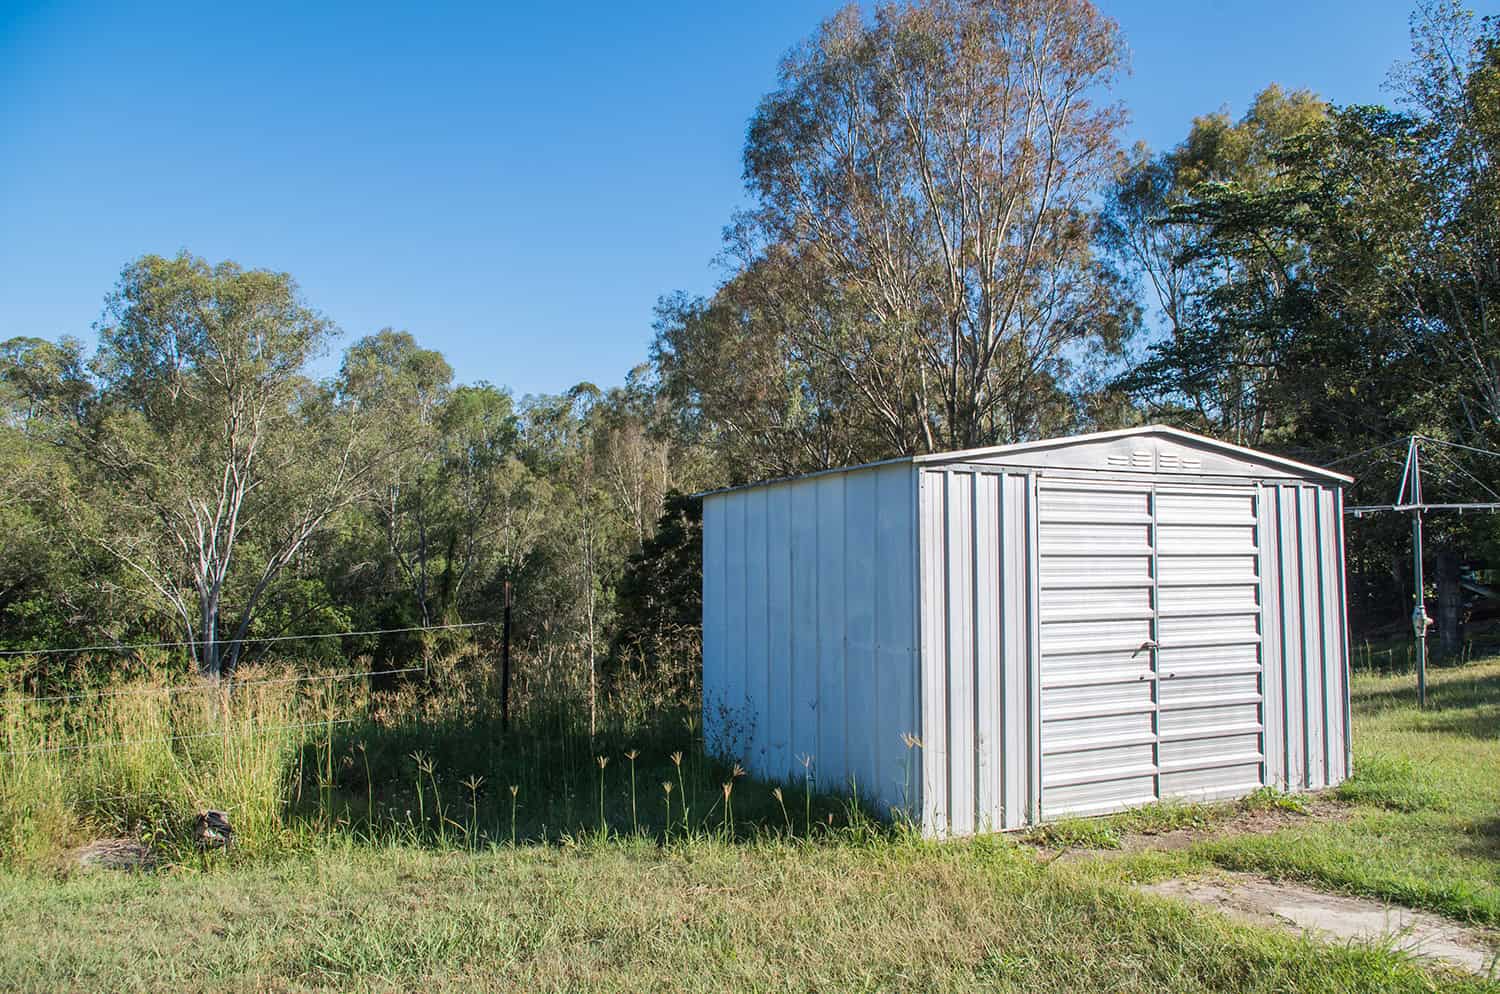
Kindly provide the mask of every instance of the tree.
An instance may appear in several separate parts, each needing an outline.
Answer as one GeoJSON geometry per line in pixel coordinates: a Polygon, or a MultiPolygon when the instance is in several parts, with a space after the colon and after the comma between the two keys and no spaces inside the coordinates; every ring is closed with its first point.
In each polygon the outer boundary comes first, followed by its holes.
{"type": "Polygon", "coordinates": [[[440,460],[443,437],[439,420],[450,389],[452,369],[439,353],[419,348],[411,333],[386,329],[354,343],[345,354],[341,375],[347,389],[365,405],[385,412],[377,429],[384,437],[381,444],[394,454],[387,464],[376,515],[385,536],[389,553],[410,590],[421,627],[432,625],[435,615],[433,585],[441,552],[444,491],[440,460]]]}
{"type": "Polygon", "coordinates": [[[1125,65],[1118,27],[1084,0],[932,0],[918,5],[881,7],[867,24],[855,5],[844,9],[783,63],[780,88],[763,100],[750,125],[745,154],[745,180],[758,203],[741,222],[732,248],[755,279],[757,314],[775,314],[763,335],[784,334],[794,354],[838,373],[850,402],[888,453],[967,447],[1028,437],[1055,426],[1072,354],[1120,345],[1135,313],[1116,278],[1093,252],[1094,192],[1119,159],[1115,136],[1125,117],[1118,106],[1100,101],[1125,65]]]}
{"type": "Polygon", "coordinates": [[[54,647],[89,638],[101,623],[112,633],[127,631],[143,620],[122,595],[119,581],[89,539],[100,531],[100,520],[87,503],[64,445],[92,394],[78,341],[65,339],[58,343],[22,336],[0,343],[0,478],[6,482],[0,488],[0,643],[7,648],[54,647]]]}
{"type": "Polygon", "coordinates": [[[71,444],[111,525],[98,541],[146,584],[176,618],[204,676],[232,675],[260,605],[282,572],[335,515],[372,493],[390,453],[376,429],[383,415],[377,398],[362,398],[346,368],[344,381],[318,385],[306,375],[307,364],[327,347],[334,326],[303,302],[290,276],[224,262],[214,266],[184,253],[172,259],[147,255],[127,266],[107,306],[93,368],[98,390],[71,444]]]}
{"type": "Polygon", "coordinates": [[[1289,143],[1324,123],[1328,106],[1308,91],[1287,91],[1274,84],[1256,95],[1247,114],[1236,123],[1222,112],[1195,119],[1184,143],[1156,157],[1141,148],[1108,192],[1100,241],[1146,293],[1162,332],[1116,384],[1148,409],[1149,416],[1170,418],[1241,444],[1259,445],[1271,421],[1278,417],[1277,387],[1285,366],[1288,325],[1297,306],[1307,238],[1296,222],[1307,214],[1288,193],[1286,151],[1289,143]]]}
{"type": "Polygon", "coordinates": [[[618,585],[618,621],[611,647],[611,660],[617,668],[632,667],[670,687],[680,698],[688,696],[694,686],[701,649],[702,587],[702,499],[674,493],[668,495],[654,534],[626,563],[618,585]]]}

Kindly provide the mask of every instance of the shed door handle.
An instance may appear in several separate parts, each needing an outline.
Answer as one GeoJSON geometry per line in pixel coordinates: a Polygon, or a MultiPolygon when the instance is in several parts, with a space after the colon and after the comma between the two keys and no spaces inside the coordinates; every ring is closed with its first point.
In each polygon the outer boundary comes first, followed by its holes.
{"type": "Polygon", "coordinates": [[[1136,655],[1143,651],[1155,650],[1159,648],[1158,643],[1154,640],[1148,639],[1139,646],[1135,653],[1132,654],[1132,658],[1136,655]]]}

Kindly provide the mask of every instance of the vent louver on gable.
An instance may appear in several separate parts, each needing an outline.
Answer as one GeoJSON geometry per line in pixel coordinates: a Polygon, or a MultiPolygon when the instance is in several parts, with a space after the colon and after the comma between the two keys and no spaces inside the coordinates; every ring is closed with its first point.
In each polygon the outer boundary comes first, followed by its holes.
{"type": "Polygon", "coordinates": [[[1169,452],[1163,452],[1158,455],[1159,471],[1188,470],[1198,469],[1202,467],[1202,459],[1194,456],[1180,455],[1169,452]]]}

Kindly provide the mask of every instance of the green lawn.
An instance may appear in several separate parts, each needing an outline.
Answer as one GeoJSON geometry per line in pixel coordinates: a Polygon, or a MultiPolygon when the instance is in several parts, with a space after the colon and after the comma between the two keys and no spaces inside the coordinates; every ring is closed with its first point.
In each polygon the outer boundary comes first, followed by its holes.
{"type": "Polygon", "coordinates": [[[1500,662],[1490,661],[1433,672],[1429,684],[1429,709],[1418,711],[1411,676],[1357,678],[1353,685],[1355,777],[1337,792],[1352,807],[1347,820],[1312,823],[1265,836],[1236,836],[1203,844],[1194,852],[1224,867],[1307,880],[1339,889],[1427,909],[1486,926],[1500,926],[1500,662]]]}
{"type": "MultiPolygon", "coordinates": [[[[1433,908],[1485,924],[1500,921],[1496,818],[1500,813],[1500,662],[1434,674],[1431,711],[1416,713],[1402,678],[1356,681],[1356,778],[1340,820],[1298,822],[1272,835],[1215,839],[1180,853],[1050,862],[1012,836],[941,845],[853,830],[818,842],[771,841],[731,843],[706,837],[665,847],[639,840],[520,846],[475,854],[410,846],[335,845],[278,859],[183,867],[145,876],[0,871],[0,990],[233,991],[489,990],[1042,991],[1361,991],[1496,990],[1484,982],[1424,968],[1386,949],[1331,947],[1245,926],[1130,889],[1130,878],[1222,866],[1292,876],[1433,908]]],[[[1135,814],[1118,823],[1126,829],[1202,824],[1215,818],[1190,808],[1135,814]]]]}

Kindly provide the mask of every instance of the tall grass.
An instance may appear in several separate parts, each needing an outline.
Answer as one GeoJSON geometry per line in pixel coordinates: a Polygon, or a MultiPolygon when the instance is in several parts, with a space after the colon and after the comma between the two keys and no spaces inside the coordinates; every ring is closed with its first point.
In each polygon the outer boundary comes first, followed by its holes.
{"type": "MultiPolygon", "coordinates": [[[[38,701],[13,692],[5,695],[0,740],[0,861],[21,865],[52,862],[74,846],[103,837],[140,837],[174,859],[188,856],[193,815],[206,807],[226,810],[236,830],[236,860],[314,846],[341,835],[351,841],[470,847],[633,835],[667,841],[794,832],[770,785],[750,783],[725,791],[743,772],[706,754],[695,710],[635,688],[618,688],[603,710],[597,733],[590,736],[585,702],[554,684],[515,702],[510,731],[502,731],[487,661],[474,655],[440,661],[425,680],[373,692],[364,680],[296,679],[283,670],[258,670],[230,693],[202,684],[144,676],[66,701],[38,701]],[[639,804],[638,783],[674,783],[675,794],[661,807],[639,804]]],[[[813,794],[810,782],[800,785],[807,809],[801,837],[868,821],[867,814],[840,798],[813,794]]]]}

